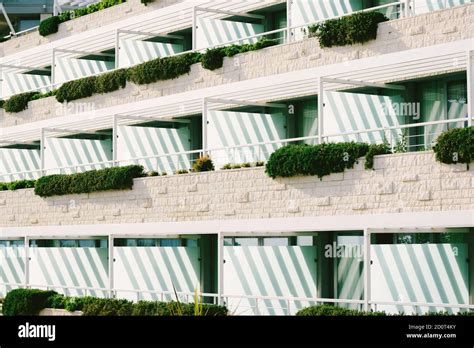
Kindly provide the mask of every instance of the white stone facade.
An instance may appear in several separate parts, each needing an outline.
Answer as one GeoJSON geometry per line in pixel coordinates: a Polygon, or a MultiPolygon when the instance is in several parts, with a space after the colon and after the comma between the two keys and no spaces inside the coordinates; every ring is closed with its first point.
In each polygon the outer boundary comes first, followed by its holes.
{"type": "Polygon", "coordinates": [[[227,219],[238,220],[293,217],[350,215],[364,214],[369,220],[371,214],[459,211],[474,210],[474,169],[463,165],[448,165],[437,163],[432,152],[411,153],[379,156],[375,158],[375,170],[365,170],[363,159],[353,169],[325,177],[321,181],[316,177],[302,177],[271,179],[265,173],[263,168],[253,168],[136,179],[132,191],[118,191],[42,198],[35,195],[33,189],[0,192],[0,216],[0,227],[14,227],[91,224],[116,224],[129,223],[218,220],[227,219]]]}

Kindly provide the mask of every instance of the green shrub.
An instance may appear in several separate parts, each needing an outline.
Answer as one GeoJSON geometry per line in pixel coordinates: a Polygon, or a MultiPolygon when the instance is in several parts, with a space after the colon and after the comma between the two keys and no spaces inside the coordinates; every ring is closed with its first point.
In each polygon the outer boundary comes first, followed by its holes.
{"type": "Polygon", "coordinates": [[[256,163],[255,161],[255,166],[257,167],[261,167],[265,165],[265,162],[263,161],[257,161],[256,163]]]}
{"type": "Polygon", "coordinates": [[[56,93],[56,98],[58,102],[62,103],[65,101],[70,101],[83,98],[90,97],[95,93],[96,89],[95,84],[97,77],[91,76],[67,82],[60,86],[56,93]]]}
{"type": "Polygon", "coordinates": [[[5,111],[11,113],[15,113],[20,112],[28,108],[28,103],[36,93],[37,92],[25,92],[27,93],[23,93],[11,96],[9,99],[4,102],[4,107],[5,111]]]}
{"type": "Polygon", "coordinates": [[[222,67],[223,63],[224,57],[232,57],[238,54],[253,51],[259,50],[264,48],[273,46],[279,44],[278,40],[273,40],[262,38],[254,44],[247,44],[237,45],[235,44],[224,47],[221,47],[209,49],[203,54],[201,60],[203,68],[210,70],[215,70],[222,67]]]}
{"type": "Polygon", "coordinates": [[[8,316],[21,316],[36,315],[50,304],[50,298],[58,294],[53,291],[46,291],[35,289],[16,289],[9,291],[4,300],[3,307],[3,315],[8,316]]]}
{"type": "Polygon", "coordinates": [[[200,54],[196,53],[186,53],[178,56],[159,58],[143,63],[129,69],[128,80],[139,85],[153,83],[161,80],[165,80],[177,78],[182,75],[189,73],[192,65],[200,60],[200,54]]]}
{"type": "Polygon", "coordinates": [[[446,131],[439,135],[437,142],[433,149],[437,160],[446,164],[465,163],[469,165],[474,159],[474,126],[463,128],[454,128],[446,131]]]}
{"type": "Polygon", "coordinates": [[[221,167],[221,170],[227,170],[232,169],[232,165],[229,163],[225,164],[221,167]]]}
{"type": "Polygon", "coordinates": [[[225,53],[225,49],[218,47],[220,48],[217,48],[207,49],[205,53],[202,56],[202,60],[201,60],[203,68],[207,69],[212,71],[221,68],[223,65],[223,61],[226,54],[225,53]]]}
{"type": "Polygon", "coordinates": [[[188,174],[189,172],[188,170],[184,169],[179,169],[175,171],[174,174],[178,174],[176,175],[183,174],[188,174]]]}
{"type": "Polygon", "coordinates": [[[322,304],[324,305],[319,305],[307,307],[302,309],[296,313],[296,316],[385,316],[388,315],[384,312],[368,312],[351,309],[346,308],[327,304],[322,304]]]}
{"type": "Polygon", "coordinates": [[[327,143],[316,145],[290,145],[283,147],[272,153],[266,165],[266,172],[271,178],[282,177],[290,177],[300,175],[316,175],[321,178],[332,173],[337,173],[353,167],[357,160],[368,152],[369,144],[350,142],[348,143],[327,143]]]}
{"type": "Polygon", "coordinates": [[[115,91],[121,88],[125,88],[127,79],[127,69],[119,69],[114,71],[102,74],[97,76],[95,80],[95,84],[94,93],[106,93],[110,92],[115,91]]]}
{"type": "Polygon", "coordinates": [[[318,37],[321,48],[327,47],[351,45],[358,43],[364,43],[371,40],[376,39],[378,24],[389,19],[379,12],[358,12],[351,15],[339,18],[327,20],[322,23],[309,27],[309,37],[318,37]]]}
{"type": "Polygon", "coordinates": [[[49,298],[48,302],[47,307],[57,309],[64,309],[68,298],[61,294],[55,294],[49,298]]]}
{"type": "Polygon", "coordinates": [[[379,155],[389,154],[391,153],[391,149],[390,149],[388,144],[384,142],[383,144],[371,144],[366,155],[365,169],[373,169],[374,163],[374,156],[379,155]]]}
{"type": "Polygon", "coordinates": [[[21,180],[17,181],[11,182],[7,184],[6,183],[8,190],[14,191],[15,190],[29,188],[34,188],[35,186],[36,180],[21,180]]]}
{"type": "Polygon", "coordinates": [[[212,161],[210,157],[208,156],[202,156],[197,159],[193,165],[193,171],[198,172],[212,171],[215,169],[212,161]]]}
{"type": "Polygon", "coordinates": [[[149,177],[155,177],[160,175],[158,172],[154,171],[150,171],[145,174],[149,177]]]}
{"type": "Polygon", "coordinates": [[[45,36],[58,32],[59,24],[79,17],[99,11],[109,7],[117,5],[122,3],[126,0],[102,0],[101,2],[87,6],[87,7],[77,9],[63,12],[57,16],[50,17],[40,22],[39,31],[40,35],[45,36]]]}
{"type": "Polygon", "coordinates": [[[285,146],[272,153],[266,165],[266,172],[271,178],[282,177],[291,177],[299,175],[315,175],[321,178],[332,173],[337,173],[342,172],[346,169],[352,168],[359,158],[365,156],[366,160],[365,168],[368,169],[373,167],[373,157],[377,155],[390,153],[390,150],[386,144],[372,144],[349,142],[343,143],[326,143],[315,145],[291,145],[285,146]]]}
{"type": "Polygon", "coordinates": [[[4,108],[5,101],[4,100],[0,100],[0,108],[4,108]]]}
{"type": "Polygon", "coordinates": [[[6,183],[1,183],[0,181],[0,191],[4,191],[8,190],[8,184],[6,183]]]}
{"type": "Polygon", "coordinates": [[[45,36],[58,32],[59,26],[61,22],[61,20],[59,16],[52,16],[41,21],[39,27],[39,33],[41,36],[45,36]]]}
{"type": "Polygon", "coordinates": [[[45,176],[38,179],[35,186],[35,194],[44,197],[48,197],[57,195],[76,194],[112,190],[119,190],[132,189],[133,185],[133,179],[144,175],[142,166],[132,165],[133,166],[117,167],[89,171],[82,173],[66,175],[55,175],[45,176]]]}

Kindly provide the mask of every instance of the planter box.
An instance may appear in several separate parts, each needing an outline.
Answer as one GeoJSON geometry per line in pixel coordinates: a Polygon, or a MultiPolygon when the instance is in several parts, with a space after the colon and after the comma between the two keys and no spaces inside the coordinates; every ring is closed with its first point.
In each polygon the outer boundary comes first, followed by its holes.
{"type": "Polygon", "coordinates": [[[82,311],[78,311],[70,312],[64,309],[58,309],[46,308],[42,310],[41,310],[39,314],[39,316],[82,316],[83,314],[83,312],[82,311]]]}

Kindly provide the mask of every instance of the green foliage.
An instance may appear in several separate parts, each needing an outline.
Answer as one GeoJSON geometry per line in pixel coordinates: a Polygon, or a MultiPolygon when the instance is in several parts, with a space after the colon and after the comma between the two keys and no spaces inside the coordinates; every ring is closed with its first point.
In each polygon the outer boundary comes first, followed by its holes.
{"type": "Polygon", "coordinates": [[[144,175],[142,166],[132,165],[130,166],[109,168],[89,171],[82,173],[66,175],[55,175],[45,176],[38,179],[35,186],[35,194],[44,197],[48,197],[57,195],[76,194],[112,190],[119,190],[132,189],[133,185],[133,179],[144,175]]]}
{"type": "Polygon", "coordinates": [[[90,77],[82,78],[77,80],[71,81],[65,83],[57,90],[56,94],[56,98],[58,102],[62,103],[65,101],[69,101],[89,97],[93,95],[96,91],[96,81],[97,77],[92,76],[90,77]]]}
{"type": "Polygon", "coordinates": [[[194,63],[198,62],[201,56],[199,53],[189,53],[170,57],[159,58],[143,63],[129,69],[128,80],[138,85],[151,83],[163,80],[173,79],[190,72],[191,67],[194,63]]]}
{"type": "Polygon", "coordinates": [[[30,101],[45,98],[56,94],[56,90],[44,93],[38,92],[28,92],[15,95],[11,97],[6,101],[1,101],[0,107],[4,108],[7,112],[11,113],[15,113],[20,112],[27,109],[29,100],[30,101]]]}
{"type": "Polygon", "coordinates": [[[369,150],[369,145],[364,143],[347,142],[349,143],[327,143],[315,145],[290,145],[283,147],[272,153],[266,165],[266,172],[271,178],[282,177],[290,177],[300,175],[316,175],[321,178],[332,173],[337,173],[353,167],[357,159],[367,154],[369,150]]]}
{"type": "Polygon", "coordinates": [[[205,53],[202,56],[202,64],[203,68],[207,69],[212,71],[222,67],[223,65],[223,61],[226,54],[225,53],[224,49],[220,48],[213,48],[211,49],[207,49],[205,53]]]}
{"type": "Polygon", "coordinates": [[[125,2],[125,0],[102,0],[101,2],[87,6],[87,7],[77,9],[69,11],[64,11],[58,16],[53,16],[41,21],[39,27],[39,32],[41,36],[46,36],[57,32],[59,28],[59,24],[79,17],[99,11],[125,2]]]}
{"type": "Polygon", "coordinates": [[[59,26],[61,22],[61,20],[59,16],[52,16],[41,21],[39,27],[39,33],[41,36],[45,36],[58,32],[59,26]]]}
{"type": "Polygon", "coordinates": [[[16,289],[9,291],[4,300],[3,307],[3,315],[8,316],[21,316],[36,315],[50,304],[50,298],[58,294],[53,291],[46,291],[35,289],[16,289]]]}
{"type": "Polygon", "coordinates": [[[18,180],[20,181],[16,181],[7,183],[0,183],[0,191],[4,191],[8,190],[12,191],[20,189],[29,188],[34,188],[37,181],[33,180],[18,180]]]}
{"type": "Polygon", "coordinates": [[[27,93],[23,93],[11,96],[9,99],[4,102],[3,108],[4,108],[6,112],[12,113],[16,113],[24,110],[28,108],[28,103],[36,93],[37,92],[25,92],[27,93]]]}
{"type": "Polygon", "coordinates": [[[232,57],[238,54],[253,51],[259,50],[264,48],[273,46],[279,44],[278,40],[273,40],[262,38],[254,44],[231,45],[224,47],[209,49],[203,54],[201,59],[203,68],[210,70],[215,70],[223,66],[223,61],[224,57],[232,57]]]}
{"type": "Polygon", "coordinates": [[[255,161],[255,166],[258,167],[262,167],[266,164],[265,163],[264,161],[257,161],[256,163],[255,161]]]}
{"type": "Polygon", "coordinates": [[[126,86],[127,76],[127,69],[119,69],[117,70],[103,74],[97,76],[95,80],[94,93],[106,93],[110,92],[115,91],[126,86]]]}
{"type": "Polygon", "coordinates": [[[145,174],[149,177],[155,177],[160,175],[158,172],[154,171],[150,171],[145,174]]]}
{"type": "Polygon", "coordinates": [[[15,190],[29,188],[34,188],[35,186],[36,180],[21,180],[17,181],[11,182],[7,184],[6,183],[8,190],[14,191],[15,190]]]}
{"type": "Polygon", "coordinates": [[[155,0],[141,0],[141,3],[145,5],[145,6],[149,3],[153,2],[155,0]]]}
{"type": "Polygon", "coordinates": [[[307,307],[302,309],[296,313],[296,316],[385,316],[388,315],[384,312],[368,312],[351,309],[336,306],[332,305],[324,304],[323,305],[319,305],[307,307]]]}
{"type": "Polygon", "coordinates": [[[385,142],[381,144],[371,144],[366,155],[365,169],[373,169],[374,163],[374,156],[379,155],[390,154],[391,152],[389,145],[385,142]]]}
{"type": "Polygon", "coordinates": [[[339,18],[327,20],[322,23],[315,25],[309,27],[309,37],[318,37],[321,48],[327,47],[351,45],[358,43],[364,43],[376,39],[378,24],[384,21],[389,20],[384,15],[378,12],[358,12],[351,15],[339,18]]]}
{"type": "MultiPolygon", "coordinates": [[[[166,316],[177,315],[175,309],[178,302],[166,302],[140,301],[136,303],[122,299],[115,299],[88,297],[66,297],[56,294],[47,301],[48,305],[52,308],[61,309],[65,309],[69,311],[82,311],[85,316],[166,316]]],[[[195,315],[216,316],[225,316],[229,313],[226,307],[199,303],[200,312],[196,312],[196,304],[179,304],[181,311],[180,315],[191,316],[195,315]]]]}
{"type": "Polygon", "coordinates": [[[178,175],[181,174],[187,174],[190,172],[186,169],[179,169],[175,171],[174,174],[178,175]]]}
{"type": "Polygon", "coordinates": [[[194,162],[193,167],[193,171],[195,172],[199,172],[212,171],[215,169],[212,161],[210,157],[208,156],[201,156],[194,162]]]}
{"type": "Polygon", "coordinates": [[[469,165],[474,159],[474,126],[463,128],[454,128],[446,131],[439,135],[437,142],[433,149],[436,155],[436,159],[441,162],[446,164],[465,163],[469,165]]]}

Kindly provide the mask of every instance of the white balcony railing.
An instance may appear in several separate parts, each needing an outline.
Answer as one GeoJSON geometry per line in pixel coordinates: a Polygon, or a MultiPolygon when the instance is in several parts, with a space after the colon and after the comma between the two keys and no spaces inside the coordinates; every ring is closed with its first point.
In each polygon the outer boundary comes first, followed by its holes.
{"type": "MultiPolygon", "coordinates": [[[[300,309],[304,306],[324,304],[334,304],[344,306],[350,306],[359,310],[364,310],[364,304],[369,303],[369,310],[377,311],[378,306],[405,306],[412,307],[413,312],[418,313],[419,308],[439,308],[443,310],[459,310],[467,312],[474,310],[474,305],[468,304],[397,301],[376,301],[360,299],[347,299],[308,297],[275,296],[204,293],[199,293],[200,300],[206,303],[226,305],[232,315],[293,315],[300,309]]],[[[91,296],[111,298],[125,298],[135,302],[142,300],[151,300],[167,302],[178,300],[183,303],[194,303],[196,294],[191,292],[180,292],[140,289],[114,289],[56,285],[30,284],[26,285],[17,283],[0,283],[0,291],[2,286],[8,291],[17,288],[32,288],[57,291],[67,296],[91,296]]]]}
{"type": "MultiPolygon", "coordinates": [[[[369,8],[335,17],[328,18],[323,20],[297,25],[291,25],[291,23],[282,28],[244,37],[230,41],[226,41],[220,44],[197,49],[190,50],[178,53],[170,56],[174,56],[198,51],[203,53],[206,49],[242,43],[267,37],[280,41],[281,44],[302,40],[308,37],[309,34],[308,27],[318,24],[330,19],[345,17],[358,12],[382,11],[391,19],[403,18],[413,16],[417,14],[456,6],[464,3],[457,1],[440,0],[443,1],[440,5],[438,0],[436,2],[436,6],[426,5],[430,1],[426,0],[403,0],[401,1],[396,1],[386,4],[369,8]],[[427,10],[421,10],[425,8],[426,6],[427,10]],[[421,3],[425,4],[421,7],[421,3]],[[281,33],[281,37],[277,36],[281,33]]],[[[63,83],[77,79],[75,78],[70,80],[59,82],[51,81],[50,85],[34,88],[26,88],[20,93],[29,92],[49,92],[60,87],[63,83]]],[[[0,98],[5,99],[14,94],[3,94],[3,91],[0,98]]],[[[105,72],[101,72],[86,76],[94,76],[115,70],[113,69],[105,72]]],[[[474,0],[468,0],[473,4],[474,0]]],[[[116,56],[119,54],[116,51],[116,56]]]]}
{"type": "MultiPolygon", "coordinates": [[[[26,179],[36,179],[45,175],[78,173],[94,169],[101,169],[116,166],[135,165],[143,165],[146,171],[156,171],[161,173],[165,171],[167,175],[172,175],[179,170],[191,170],[195,161],[202,155],[207,154],[215,163],[236,164],[262,162],[267,161],[271,154],[280,147],[291,144],[316,144],[320,142],[319,136],[310,136],[284,139],[218,148],[204,149],[123,159],[98,162],[76,164],[71,166],[39,169],[28,171],[0,174],[0,182],[7,182],[26,179]],[[165,166],[167,170],[161,169],[165,166]]],[[[376,128],[329,134],[322,134],[321,142],[341,142],[341,137],[345,137],[344,141],[359,141],[358,135],[372,135],[388,143],[393,151],[421,151],[430,149],[435,145],[437,136],[448,128],[464,127],[468,125],[468,119],[464,117],[452,119],[376,128]]],[[[215,170],[221,170],[223,166],[218,166],[215,170]]]]}

